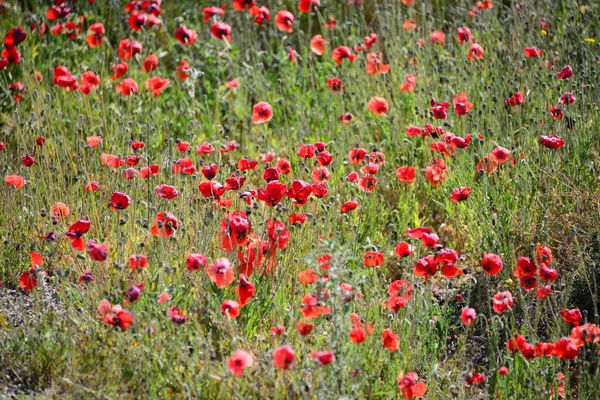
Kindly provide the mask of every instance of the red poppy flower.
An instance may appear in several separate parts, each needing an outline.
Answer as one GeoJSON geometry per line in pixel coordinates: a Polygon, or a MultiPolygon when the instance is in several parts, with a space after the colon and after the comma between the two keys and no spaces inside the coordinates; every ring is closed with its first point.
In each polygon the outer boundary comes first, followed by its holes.
{"type": "Polygon", "coordinates": [[[84,271],[80,276],[78,279],[78,284],[87,283],[89,283],[95,281],[95,279],[93,275],[88,271],[84,271]]]}
{"type": "Polygon", "coordinates": [[[366,72],[370,75],[384,74],[390,71],[390,64],[383,64],[383,54],[376,52],[367,54],[367,59],[368,63],[366,72]]]}
{"type": "Polygon", "coordinates": [[[507,291],[497,293],[493,297],[493,309],[497,314],[501,314],[507,310],[512,309],[513,305],[513,299],[511,293],[507,291]]]}
{"type": "Polygon", "coordinates": [[[301,336],[305,336],[310,334],[314,328],[314,324],[308,322],[298,321],[297,324],[298,331],[301,336]]]}
{"type": "Polygon", "coordinates": [[[564,321],[567,323],[571,324],[576,327],[579,326],[582,319],[583,318],[581,312],[577,309],[572,309],[568,310],[562,307],[561,311],[561,315],[564,321]]]}
{"type": "Polygon", "coordinates": [[[169,309],[168,313],[171,320],[173,324],[177,325],[181,325],[187,322],[187,315],[180,308],[176,307],[173,307],[169,309]]]}
{"type": "Polygon", "coordinates": [[[230,319],[234,319],[238,317],[240,313],[240,307],[238,303],[236,301],[232,300],[226,300],[222,303],[221,307],[221,311],[225,314],[226,318],[230,319]]]}
{"type": "Polygon", "coordinates": [[[116,305],[111,307],[110,303],[104,299],[99,303],[98,309],[105,323],[113,326],[118,327],[122,330],[128,329],[131,325],[134,319],[133,315],[129,312],[122,309],[120,305],[116,305]]]}
{"type": "Polygon", "coordinates": [[[135,11],[131,13],[128,22],[128,26],[135,31],[140,31],[148,22],[148,15],[140,12],[135,11]]]}
{"type": "Polygon", "coordinates": [[[328,79],[327,83],[327,87],[333,92],[335,93],[339,92],[343,92],[344,90],[342,82],[339,78],[333,77],[335,78],[328,79]]]}
{"type": "Polygon", "coordinates": [[[225,14],[225,10],[222,8],[214,6],[210,7],[207,7],[203,9],[204,19],[204,23],[207,23],[212,19],[216,17],[223,17],[225,14]]]}
{"type": "Polygon", "coordinates": [[[429,255],[425,257],[420,259],[419,259],[413,268],[413,272],[415,276],[421,276],[427,279],[435,275],[437,271],[438,267],[438,263],[434,255],[429,255]]]}
{"type": "Polygon", "coordinates": [[[388,351],[393,352],[398,351],[399,349],[399,335],[395,334],[390,328],[386,329],[382,332],[382,338],[384,346],[388,351]]]}
{"type": "Polygon", "coordinates": [[[524,48],[524,53],[526,57],[531,58],[537,58],[543,55],[544,53],[543,51],[534,47],[527,47],[529,48],[524,48]]]}
{"type": "Polygon", "coordinates": [[[545,147],[552,149],[558,149],[564,146],[565,142],[564,139],[559,136],[555,135],[544,135],[540,137],[540,143],[545,147]]]}
{"type": "Polygon", "coordinates": [[[325,51],[325,49],[328,44],[328,42],[323,39],[322,35],[318,34],[320,35],[316,35],[311,39],[310,44],[310,50],[315,54],[319,56],[323,55],[325,51]]]}
{"type": "Polygon", "coordinates": [[[114,192],[111,196],[110,201],[108,205],[109,208],[120,210],[126,209],[131,203],[131,198],[127,195],[123,193],[119,192],[114,192]]]}
{"type": "Polygon", "coordinates": [[[134,41],[130,39],[125,39],[120,41],[119,46],[117,53],[120,58],[124,60],[128,60],[132,58],[137,54],[141,53],[142,49],[142,45],[140,42],[134,41]]]}
{"type": "Polygon", "coordinates": [[[111,66],[111,70],[115,73],[109,78],[112,80],[116,80],[122,77],[128,70],[128,64],[124,62],[123,62],[111,66]]]}
{"type": "Polygon", "coordinates": [[[294,23],[294,16],[291,12],[284,10],[278,12],[275,18],[276,27],[281,31],[290,33],[294,30],[292,27],[294,23]]]}
{"type": "Polygon", "coordinates": [[[23,289],[27,291],[31,291],[37,287],[38,283],[34,268],[29,270],[24,272],[19,276],[19,286],[23,289]]]}
{"type": "Polygon", "coordinates": [[[99,47],[102,45],[104,37],[105,29],[103,23],[93,23],[88,29],[88,33],[86,39],[88,46],[92,48],[99,47]]]}
{"type": "Polygon", "coordinates": [[[467,94],[463,92],[457,95],[453,99],[453,104],[455,112],[458,116],[463,116],[473,109],[473,105],[468,99],[467,94]]]}
{"type": "Polygon", "coordinates": [[[474,61],[479,60],[483,57],[484,53],[484,50],[482,46],[476,43],[474,45],[473,43],[467,52],[467,55],[470,61],[474,61]]]}
{"type": "Polygon", "coordinates": [[[307,201],[310,196],[313,192],[312,186],[306,182],[301,180],[295,180],[287,191],[287,196],[291,198],[294,204],[299,207],[303,206],[307,201]]]}
{"type": "Polygon", "coordinates": [[[421,239],[424,234],[427,234],[431,232],[430,228],[424,227],[416,227],[418,228],[407,229],[405,230],[405,234],[411,238],[414,239],[421,239]]]}
{"type": "Polygon", "coordinates": [[[87,242],[87,251],[91,259],[97,261],[101,261],[101,262],[106,260],[108,256],[108,246],[100,244],[95,241],[91,240],[87,242]]]}
{"type": "Polygon", "coordinates": [[[239,349],[230,356],[227,362],[229,370],[233,375],[240,377],[244,375],[244,370],[253,366],[253,359],[249,352],[239,349]]]}
{"type": "Polygon", "coordinates": [[[221,40],[225,40],[229,42],[231,41],[231,36],[230,38],[231,32],[232,30],[230,26],[224,23],[220,22],[216,22],[210,27],[210,31],[213,36],[217,39],[221,40]]]}
{"type": "Polygon", "coordinates": [[[322,166],[327,166],[331,164],[333,160],[333,155],[327,151],[322,151],[317,154],[317,162],[322,166]]]}
{"type": "Polygon", "coordinates": [[[239,11],[243,11],[247,9],[251,9],[255,4],[255,0],[233,0],[233,4],[232,5],[235,10],[239,11]]]}
{"type": "Polygon", "coordinates": [[[525,257],[519,257],[517,261],[517,266],[513,272],[513,275],[516,277],[531,275],[535,274],[537,268],[532,259],[525,257]]]}
{"type": "Polygon", "coordinates": [[[539,298],[545,298],[550,296],[552,292],[552,288],[551,285],[547,285],[543,286],[538,286],[536,293],[536,296],[539,298]]]}
{"type": "Polygon", "coordinates": [[[178,196],[179,192],[178,191],[174,186],[163,184],[159,185],[155,189],[156,194],[162,198],[169,200],[173,199],[178,196]]]}
{"type": "Polygon", "coordinates": [[[332,311],[329,307],[317,301],[317,299],[314,295],[306,294],[303,298],[303,303],[299,310],[303,313],[303,315],[306,320],[311,320],[319,317],[325,314],[328,314],[332,311]]]}
{"type": "Polygon", "coordinates": [[[250,15],[254,16],[255,18],[255,23],[260,27],[261,27],[265,20],[266,21],[270,21],[270,11],[267,7],[263,6],[259,7],[258,6],[254,6],[250,8],[250,15]]]}
{"type": "Polygon", "coordinates": [[[463,323],[467,326],[468,326],[472,325],[475,321],[476,317],[476,311],[472,308],[466,307],[462,310],[460,318],[463,323]]]}
{"type": "Polygon", "coordinates": [[[396,175],[400,182],[412,183],[416,177],[416,172],[414,168],[410,166],[406,166],[402,167],[399,167],[396,171],[396,175]]]}
{"type": "Polygon", "coordinates": [[[498,145],[491,153],[492,157],[499,163],[503,163],[507,161],[510,157],[511,151],[503,147],[499,146],[498,145]]]}
{"type": "Polygon", "coordinates": [[[157,68],[159,64],[159,60],[157,55],[153,54],[151,54],[145,59],[144,63],[143,68],[146,73],[149,73],[153,71],[157,68]]]}
{"type": "Polygon", "coordinates": [[[188,270],[193,272],[198,271],[205,268],[208,262],[205,256],[201,254],[191,253],[187,255],[186,262],[186,267],[188,270]]]}
{"type": "Polygon", "coordinates": [[[296,360],[295,353],[289,345],[283,345],[273,351],[274,364],[276,368],[286,370],[295,368],[295,364],[296,360]]]}
{"type": "Polygon", "coordinates": [[[302,284],[307,285],[309,285],[316,281],[320,278],[319,274],[313,269],[312,268],[300,272],[298,275],[298,278],[302,284]]]}
{"type": "Polygon", "coordinates": [[[311,358],[315,361],[316,361],[319,366],[323,366],[328,365],[335,361],[335,356],[333,352],[312,352],[311,354],[311,358]]]}
{"type": "Polygon", "coordinates": [[[438,30],[435,30],[435,31],[431,33],[430,38],[431,42],[434,43],[444,44],[445,42],[445,34],[442,32],[438,30]]]}
{"type": "Polygon", "coordinates": [[[241,273],[239,283],[235,288],[235,290],[238,295],[238,302],[240,307],[244,307],[256,293],[256,288],[254,284],[250,282],[247,276],[241,273]]]}
{"type": "Polygon", "coordinates": [[[459,202],[468,199],[472,192],[472,189],[468,187],[460,187],[458,188],[457,188],[452,192],[450,196],[450,200],[454,202],[459,202]]]}
{"type": "Polygon", "coordinates": [[[298,7],[298,8],[301,12],[308,13],[314,10],[319,7],[320,7],[320,0],[299,0],[298,7]]]}
{"type": "Polygon", "coordinates": [[[0,57],[0,69],[5,69],[8,64],[20,64],[21,60],[21,54],[15,46],[10,48],[6,48],[2,50],[0,57]]]}
{"type": "Polygon", "coordinates": [[[517,93],[504,100],[506,107],[519,105],[524,103],[524,94],[521,92],[517,92],[517,93]]]}
{"type": "Polygon", "coordinates": [[[474,39],[469,28],[467,27],[462,27],[457,29],[457,37],[460,44],[462,44],[470,42],[474,39]]]}
{"type": "Polygon", "coordinates": [[[71,9],[68,7],[66,3],[61,3],[58,5],[52,5],[48,10],[46,16],[47,19],[51,21],[57,20],[57,19],[66,17],[67,16],[71,13],[71,9]]]}
{"type": "Polygon", "coordinates": [[[573,76],[573,72],[571,67],[570,65],[566,65],[562,70],[555,74],[556,77],[563,80],[571,78],[573,76]]]}
{"type": "Polygon", "coordinates": [[[353,199],[353,200],[343,203],[341,207],[341,212],[343,213],[347,213],[354,210],[358,207],[358,203],[359,204],[357,199],[353,199]]]}
{"type": "Polygon", "coordinates": [[[288,191],[288,189],[286,185],[276,180],[274,181],[268,182],[265,189],[261,188],[257,189],[257,198],[260,200],[265,202],[268,206],[272,207],[277,205],[288,191]]]}
{"type": "Polygon", "coordinates": [[[33,157],[29,154],[27,154],[21,158],[21,162],[23,166],[29,167],[33,165],[35,161],[33,157]]]}
{"type": "Polygon", "coordinates": [[[273,111],[272,107],[269,103],[263,102],[259,102],[253,106],[253,114],[252,121],[256,124],[263,123],[267,122],[271,120],[273,116],[273,111]]]}
{"type": "Polygon", "coordinates": [[[167,87],[170,82],[170,80],[168,79],[164,79],[158,76],[148,78],[145,85],[146,89],[150,90],[154,97],[159,97],[161,94],[163,89],[167,87]]]}
{"type": "MultiPolygon", "coordinates": [[[[178,28],[175,34],[175,37],[180,44],[190,46],[195,42],[198,37],[197,31],[188,28],[181,24],[178,28]]],[[[211,30],[212,32],[212,27],[211,30]]]]}
{"type": "Polygon", "coordinates": [[[425,233],[421,238],[422,245],[431,249],[435,248],[439,240],[439,238],[436,234],[432,233],[425,233]]]}
{"type": "Polygon", "coordinates": [[[288,53],[288,58],[289,62],[294,63],[298,62],[297,61],[298,52],[292,48],[288,47],[287,49],[288,53]]]}
{"type": "Polygon", "coordinates": [[[131,287],[130,287],[125,294],[126,299],[125,304],[130,304],[127,302],[133,302],[137,300],[145,288],[145,283],[143,282],[139,284],[131,287]]]}
{"type": "Polygon", "coordinates": [[[554,355],[561,358],[563,360],[572,360],[576,358],[579,354],[579,350],[573,341],[569,338],[564,338],[564,337],[555,342],[554,347],[554,355]]]}
{"type": "Polygon", "coordinates": [[[412,400],[414,397],[421,398],[424,396],[427,390],[427,386],[422,382],[417,382],[419,378],[415,372],[410,372],[404,376],[397,376],[397,383],[405,400],[412,400]]]}
{"type": "Polygon", "coordinates": [[[358,344],[359,344],[365,341],[368,335],[364,328],[361,326],[355,326],[350,332],[350,338],[353,343],[358,344]]]}
{"type": "Polygon", "coordinates": [[[244,211],[234,211],[223,218],[220,225],[219,239],[222,247],[226,252],[231,252],[238,245],[244,245],[248,236],[252,230],[252,225],[244,211]]]}
{"type": "Polygon", "coordinates": [[[132,94],[138,93],[138,86],[136,82],[131,78],[127,78],[122,81],[116,84],[116,93],[120,94],[124,96],[129,96],[132,94]]]}
{"type": "Polygon", "coordinates": [[[79,86],[76,79],[69,71],[65,66],[59,66],[54,68],[54,76],[53,80],[54,84],[67,89],[68,91],[74,90],[79,86]]]}
{"type": "Polygon", "coordinates": [[[581,347],[585,345],[585,343],[600,343],[600,327],[594,324],[587,323],[576,327],[572,328],[570,338],[577,347],[581,347]]]}
{"type": "Polygon", "coordinates": [[[10,29],[9,32],[4,36],[3,43],[6,48],[11,48],[17,46],[21,43],[26,39],[27,35],[24,31],[22,26],[21,26],[10,29]]]}
{"type": "Polygon", "coordinates": [[[553,259],[552,251],[549,247],[540,245],[541,244],[537,244],[536,249],[536,258],[537,262],[540,266],[540,268],[544,266],[545,265],[547,266],[553,259]]]}
{"type": "Polygon", "coordinates": [[[179,222],[177,218],[170,212],[159,212],[155,219],[155,223],[151,229],[151,234],[154,236],[168,237],[173,236],[179,227],[179,222]]]}
{"type": "Polygon", "coordinates": [[[379,97],[374,96],[369,100],[368,105],[368,109],[373,113],[376,115],[383,115],[387,113],[389,109],[386,99],[379,97]]]}
{"type": "Polygon", "coordinates": [[[384,261],[384,256],[383,251],[374,251],[370,250],[365,253],[364,258],[364,265],[368,267],[375,267],[383,265],[384,261]]]}
{"type": "Polygon", "coordinates": [[[424,174],[426,179],[431,185],[438,186],[443,184],[447,177],[447,168],[445,163],[443,159],[432,159],[429,166],[425,167],[424,174]]]}
{"type": "Polygon", "coordinates": [[[336,61],[337,65],[341,65],[344,59],[348,59],[351,63],[352,62],[356,59],[356,57],[348,47],[344,46],[340,46],[332,51],[332,56],[335,61],[336,61]]]}
{"type": "Polygon", "coordinates": [[[140,254],[136,255],[131,255],[129,258],[129,268],[133,270],[136,270],[140,268],[146,268],[148,264],[148,260],[144,255],[140,254]]]}
{"type": "Polygon", "coordinates": [[[503,264],[502,260],[498,255],[490,253],[484,253],[482,260],[481,265],[485,272],[491,275],[499,274],[503,268],[503,264]]]}
{"type": "Polygon", "coordinates": [[[477,372],[474,373],[470,374],[468,374],[465,378],[465,382],[470,385],[476,384],[479,385],[483,382],[485,378],[485,374],[477,372]]]}
{"type": "Polygon", "coordinates": [[[216,261],[210,266],[206,270],[208,275],[211,281],[216,284],[217,288],[222,289],[228,286],[232,283],[235,278],[233,269],[230,264],[229,260],[225,258],[221,258],[216,261]]]}

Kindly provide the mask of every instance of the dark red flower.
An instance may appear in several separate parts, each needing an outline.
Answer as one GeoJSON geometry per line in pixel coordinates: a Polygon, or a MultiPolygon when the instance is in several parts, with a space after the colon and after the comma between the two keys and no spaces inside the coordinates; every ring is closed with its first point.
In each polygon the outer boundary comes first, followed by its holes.
{"type": "Polygon", "coordinates": [[[210,31],[212,35],[216,38],[220,40],[225,40],[229,42],[231,41],[231,36],[230,38],[231,32],[232,30],[230,26],[224,23],[220,22],[216,22],[211,26],[210,31]]]}
{"type": "Polygon", "coordinates": [[[120,210],[126,209],[131,203],[131,198],[127,195],[123,193],[119,192],[114,192],[111,196],[110,201],[108,205],[109,208],[120,210]]]}
{"type": "Polygon", "coordinates": [[[325,366],[330,364],[335,361],[335,356],[333,352],[327,352],[329,351],[322,352],[316,351],[318,352],[312,352],[311,354],[311,358],[315,361],[316,361],[319,366],[325,366]]]}
{"type": "Polygon", "coordinates": [[[186,268],[190,271],[198,271],[205,268],[208,262],[205,256],[201,254],[191,253],[187,255],[186,264],[186,268]]]}
{"type": "Polygon", "coordinates": [[[87,244],[87,251],[91,259],[97,261],[105,261],[108,256],[108,246],[100,244],[95,241],[91,240],[87,244]]]}
{"type": "Polygon", "coordinates": [[[564,139],[559,136],[555,135],[542,135],[544,136],[540,136],[540,143],[545,147],[552,149],[558,149],[564,146],[565,143],[564,139]]]}
{"type": "Polygon", "coordinates": [[[457,188],[452,192],[450,196],[450,200],[454,202],[459,202],[468,199],[472,192],[472,189],[468,187],[460,187],[458,188],[457,188]]]}
{"type": "Polygon", "coordinates": [[[571,78],[573,76],[573,72],[571,67],[570,65],[566,65],[562,70],[555,74],[555,75],[558,79],[562,79],[562,80],[571,78]]]}
{"type": "MultiPolygon", "coordinates": [[[[175,36],[178,42],[183,45],[191,46],[195,42],[198,37],[196,30],[189,29],[183,25],[180,25],[176,31],[175,36]]],[[[222,37],[218,37],[219,39],[222,37]]],[[[211,31],[212,33],[212,26],[211,31]]],[[[224,25],[226,24],[221,24],[224,25]]]]}

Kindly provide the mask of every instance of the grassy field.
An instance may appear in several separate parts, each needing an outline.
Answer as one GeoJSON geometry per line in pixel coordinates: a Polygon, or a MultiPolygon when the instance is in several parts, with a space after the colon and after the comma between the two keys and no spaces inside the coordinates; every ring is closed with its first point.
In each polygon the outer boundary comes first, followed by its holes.
{"type": "Polygon", "coordinates": [[[594,1],[357,0],[173,1],[5,1],[0,2],[0,34],[5,35],[0,62],[0,187],[0,398],[129,399],[193,398],[356,399],[599,399],[600,201],[600,4],[594,1]]]}

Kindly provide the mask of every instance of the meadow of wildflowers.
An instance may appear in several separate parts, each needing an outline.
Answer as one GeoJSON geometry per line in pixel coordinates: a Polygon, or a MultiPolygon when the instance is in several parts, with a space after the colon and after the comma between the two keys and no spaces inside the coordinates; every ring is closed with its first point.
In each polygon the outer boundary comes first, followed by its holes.
{"type": "Polygon", "coordinates": [[[600,399],[600,145],[600,3],[590,0],[224,0],[219,2],[182,0],[4,0],[0,2],[0,104],[0,398],[131,399],[391,399],[600,399]]]}

